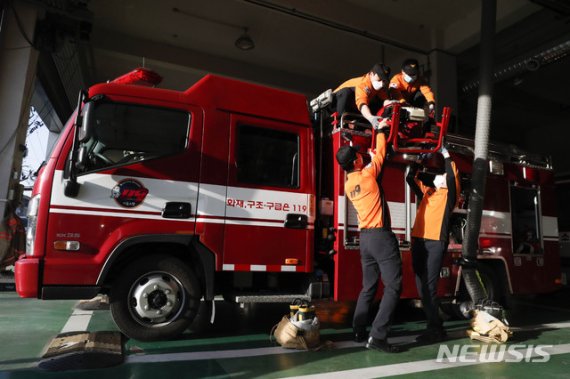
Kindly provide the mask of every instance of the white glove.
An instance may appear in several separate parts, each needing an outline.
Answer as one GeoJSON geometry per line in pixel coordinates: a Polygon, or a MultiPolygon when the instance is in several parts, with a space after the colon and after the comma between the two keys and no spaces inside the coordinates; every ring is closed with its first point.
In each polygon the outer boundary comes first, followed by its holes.
{"type": "Polygon", "coordinates": [[[385,131],[389,130],[390,126],[388,124],[388,119],[383,119],[379,122],[377,131],[385,131]]]}
{"type": "Polygon", "coordinates": [[[368,120],[372,126],[373,129],[376,130],[378,129],[379,122],[380,122],[378,118],[373,116],[371,116],[368,120]]]}
{"type": "Polygon", "coordinates": [[[372,117],[370,120],[370,124],[371,123],[374,130],[377,131],[384,131],[384,130],[389,128],[389,126],[387,120],[388,119],[381,119],[376,117],[372,117]]]}
{"type": "Polygon", "coordinates": [[[440,147],[440,151],[444,158],[450,158],[450,155],[448,151],[445,146],[442,145],[441,149],[440,147]]]}
{"type": "Polygon", "coordinates": [[[429,104],[428,102],[428,108],[429,112],[433,112],[435,109],[435,104],[434,102],[430,102],[429,104]]]}

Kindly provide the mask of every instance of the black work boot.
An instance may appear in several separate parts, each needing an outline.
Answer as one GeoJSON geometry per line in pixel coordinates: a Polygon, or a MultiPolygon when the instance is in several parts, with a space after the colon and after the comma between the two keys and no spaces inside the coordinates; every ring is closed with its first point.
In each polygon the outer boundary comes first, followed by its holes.
{"type": "Polygon", "coordinates": [[[354,327],[353,329],[354,337],[354,341],[360,343],[364,342],[367,340],[368,336],[368,334],[365,327],[354,327]]]}
{"type": "Polygon", "coordinates": [[[420,343],[423,343],[428,344],[440,342],[444,340],[446,340],[445,339],[447,335],[444,329],[429,329],[417,336],[415,340],[420,343]]]}
{"type": "Polygon", "coordinates": [[[396,353],[400,352],[400,348],[396,346],[390,344],[385,340],[377,339],[371,336],[370,336],[367,343],[366,344],[366,348],[370,350],[383,351],[383,352],[392,353],[396,353]]]}

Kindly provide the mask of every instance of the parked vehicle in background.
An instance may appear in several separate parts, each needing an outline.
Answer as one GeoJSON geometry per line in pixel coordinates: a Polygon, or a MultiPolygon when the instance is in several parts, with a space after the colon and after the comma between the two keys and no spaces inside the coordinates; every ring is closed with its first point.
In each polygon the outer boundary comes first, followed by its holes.
{"type": "Polygon", "coordinates": [[[562,281],[563,285],[568,286],[570,277],[570,202],[567,200],[570,199],[570,174],[562,174],[555,177],[558,206],[558,212],[559,216],[558,221],[561,263],[562,277],[562,281]]]}

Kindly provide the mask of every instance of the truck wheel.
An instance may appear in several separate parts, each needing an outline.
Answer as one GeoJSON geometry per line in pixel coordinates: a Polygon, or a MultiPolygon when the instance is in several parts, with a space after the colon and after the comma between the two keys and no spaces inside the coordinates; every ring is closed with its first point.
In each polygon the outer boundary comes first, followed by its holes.
{"type": "Polygon", "coordinates": [[[113,319],[121,331],[130,338],[145,341],[168,339],[174,338],[181,334],[193,321],[199,308],[201,295],[199,283],[191,269],[179,259],[162,255],[152,255],[133,262],[122,272],[112,287],[110,295],[110,306],[113,319]]]}

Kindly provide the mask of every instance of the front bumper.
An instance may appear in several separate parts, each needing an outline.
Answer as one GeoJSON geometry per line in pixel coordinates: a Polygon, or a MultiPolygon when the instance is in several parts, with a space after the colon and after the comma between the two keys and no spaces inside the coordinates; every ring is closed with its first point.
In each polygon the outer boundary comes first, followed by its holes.
{"type": "Polygon", "coordinates": [[[25,298],[38,298],[39,280],[39,272],[40,260],[37,258],[25,257],[19,259],[15,264],[15,280],[16,290],[19,296],[25,298]]]}

